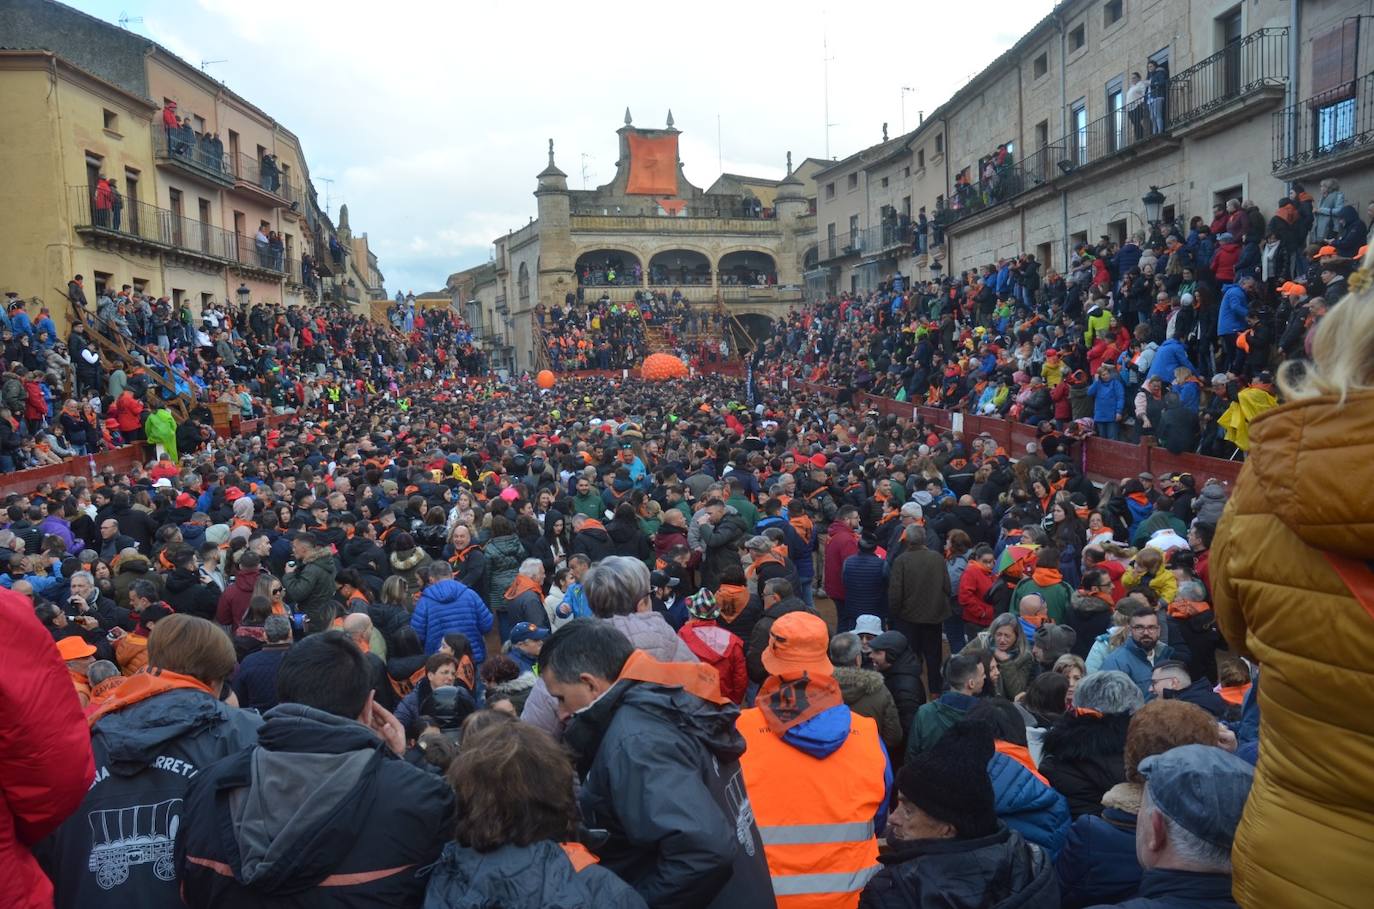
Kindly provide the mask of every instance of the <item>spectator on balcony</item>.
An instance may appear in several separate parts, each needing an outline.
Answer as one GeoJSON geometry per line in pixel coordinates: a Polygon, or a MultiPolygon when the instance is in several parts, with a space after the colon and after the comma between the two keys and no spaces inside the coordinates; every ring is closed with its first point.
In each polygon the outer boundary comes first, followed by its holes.
{"type": "Polygon", "coordinates": [[[1166,110],[1169,80],[1167,68],[1152,60],[1147,65],[1146,101],[1152,126],[1152,135],[1158,135],[1164,133],[1167,114],[1166,110]]]}
{"type": "Polygon", "coordinates": [[[270,267],[272,263],[272,258],[269,235],[269,225],[267,221],[261,221],[255,239],[255,245],[258,262],[261,267],[270,267]]]}
{"type": "Polygon", "coordinates": [[[1146,114],[1145,98],[1147,87],[1139,72],[1132,72],[1124,99],[1124,106],[1132,128],[1132,142],[1140,139],[1144,133],[1144,126],[1146,114]]]}
{"type": "Polygon", "coordinates": [[[117,181],[113,178],[108,179],[108,185],[110,193],[111,209],[111,225],[113,230],[120,231],[121,229],[122,211],[124,206],[123,196],[119,193],[117,186],[117,181]]]}
{"type": "Polygon", "coordinates": [[[1328,178],[1321,181],[1320,188],[1321,195],[1314,212],[1314,226],[1312,239],[1316,242],[1322,243],[1336,236],[1336,224],[1337,216],[1347,205],[1345,197],[1340,189],[1338,179],[1328,178]]]}
{"type": "Polygon", "coordinates": [[[275,270],[285,272],[285,250],[283,238],[277,231],[271,231],[269,235],[269,244],[272,266],[275,270]]]}
{"type": "Polygon", "coordinates": [[[99,227],[109,227],[112,219],[113,197],[109,180],[102,174],[96,182],[93,198],[95,225],[99,227]]]}
{"type": "Polygon", "coordinates": [[[168,151],[173,150],[175,136],[180,124],[177,115],[177,105],[175,101],[168,100],[162,111],[162,121],[166,135],[168,151]]]}

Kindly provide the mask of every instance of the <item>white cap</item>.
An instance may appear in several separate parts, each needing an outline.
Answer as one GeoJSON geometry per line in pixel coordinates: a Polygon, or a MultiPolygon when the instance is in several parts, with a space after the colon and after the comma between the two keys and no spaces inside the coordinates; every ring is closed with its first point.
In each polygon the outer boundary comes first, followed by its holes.
{"type": "Polygon", "coordinates": [[[857,617],[854,632],[857,634],[878,635],[883,633],[882,620],[877,615],[866,614],[857,617]]]}

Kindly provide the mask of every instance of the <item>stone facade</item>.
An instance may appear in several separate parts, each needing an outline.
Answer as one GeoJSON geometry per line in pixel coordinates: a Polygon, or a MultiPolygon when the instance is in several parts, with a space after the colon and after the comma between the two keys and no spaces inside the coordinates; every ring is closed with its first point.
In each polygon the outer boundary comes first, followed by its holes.
{"type": "Polygon", "coordinates": [[[1155,186],[1165,195],[1164,217],[1209,216],[1215,200],[1252,199],[1268,213],[1289,187],[1285,181],[1300,177],[1315,197],[1321,177],[1339,177],[1347,200],[1363,209],[1374,195],[1374,78],[1374,51],[1358,36],[1368,4],[1349,0],[1296,3],[1271,0],[1067,0],[907,135],[852,155],[817,175],[822,278],[831,291],[865,289],[896,271],[921,278],[977,267],[1020,252],[1033,252],[1048,267],[1064,269],[1075,243],[1145,231],[1143,197],[1155,186]],[[1013,154],[1002,191],[946,214],[945,243],[925,255],[839,243],[835,256],[825,256],[828,230],[843,238],[852,222],[869,231],[882,222],[882,207],[911,194],[911,216],[954,207],[961,172],[977,185],[984,160],[1004,143],[1013,154]],[[1162,116],[1164,131],[1155,132],[1144,108],[1140,127],[1123,107],[1133,72],[1146,76],[1148,61],[1165,64],[1171,80],[1162,116]],[[1318,104],[1309,100],[1335,81],[1343,85],[1328,97],[1348,100],[1346,108],[1326,107],[1328,142],[1314,137],[1318,104]],[[911,175],[895,193],[874,193],[874,183],[892,177],[891,158],[906,157],[911,175]],[[1333,30],[1351,29],[1340,79],[1332,75],[1333,30]],[[1286,131],[1287,111],[1294,113],[1299,127],[1286,131]]]}
{"type": "MultiPolygon", "coordinates": [[[[495,365],[514,371],[529,369],[536,360],[533,312],[541,301],[548,307],[578,293],[584,273],[612,258],[623,267],[616,284],[588,287],[584,293],[607,293],[615,301],[629,300],[638,289],[680,290],[694,303],[721,301],[737,315],[779,316],[803,300],[803,271],[816,257],[814,184],[806,179],[821,166],[812,159],[780,181],[727,175],[706,191],[689,183],[680,160],[666,163],[676,170],[658,175],[673,186],[672,192],[636,193],[634,146],[640,140],[661,142],[675,154],[677,130],[670,119],[664,130],[634,127],[626,110],[626,123],[617,132],[621,152],[613,180],[594,190],[569,190],[566,175],[556,166],[551,140],[547,166],[537,177],[536,197],[538,217],[522,228],[495,239],[493,302],[473,307],[484,327],[479,332],[495,365]],[[767,195],[768,206],[756,216],[749,205],[767,195]]],[[[462,271],[449,280],[473,286],[471,299],[480,299],[475,280],[462,271]]]]}

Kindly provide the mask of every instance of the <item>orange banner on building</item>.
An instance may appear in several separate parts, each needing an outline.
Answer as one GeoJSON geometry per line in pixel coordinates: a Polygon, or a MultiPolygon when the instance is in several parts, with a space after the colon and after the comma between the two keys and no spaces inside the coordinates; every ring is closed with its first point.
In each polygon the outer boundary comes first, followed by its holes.
{"type": "Polygon", "coordinates": [[[627,138],[630,152],[630,171],[626,190],[627,194],[676,196],[678,191],[677,178],[678,145],[677,136],[647,137],[631,133],[627,138]]]}
{"type": "Polygon", "coordinates": [[[660,199],[658,202],[659,207],[667,214],[674,217],[679,216],[688,203],[683,199],[660,199]]]}

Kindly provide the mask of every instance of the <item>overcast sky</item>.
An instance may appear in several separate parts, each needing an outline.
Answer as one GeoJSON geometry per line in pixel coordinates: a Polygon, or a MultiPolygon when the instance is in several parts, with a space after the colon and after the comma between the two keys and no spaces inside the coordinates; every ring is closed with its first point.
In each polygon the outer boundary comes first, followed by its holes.
{"type": "Polygon", "coordinates": [[[525,224],[535,213],[535,175],[544,167],[549,137],[572,188],[607,182],[615,173],[616,136],[628,105],[638,126],[663,127],[669,108],[682,135],[680,154],[689,180],[704,188],[724,171],[780,178],[789,149],[795,160],[826,155],[824,36],[829,61],[829,155],[840,158],[879,141],[884,120],[895,137],[938,105],[1052,9],[1053,0],[993,0],[972,6],[928,0],[900,3],[698,1],[690,4],[580,2],[477,3],[470,0],[290,0],[268,4],[239,0],[67,0],[99,18],[142,17],[128,26],[197,65],[211,60],[206,69],[299,135],[321,200],[328,196],[332,212],[347,201],[354,232],[367,231],[390,292],[438,290],[450,273],[486,261],[494,237],[525,224]]]}

